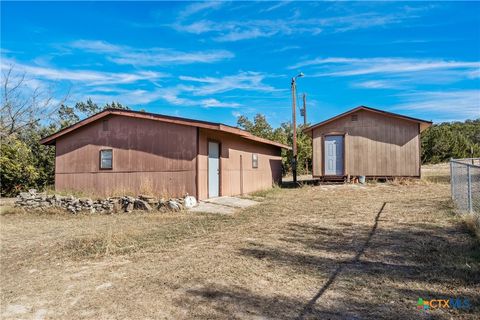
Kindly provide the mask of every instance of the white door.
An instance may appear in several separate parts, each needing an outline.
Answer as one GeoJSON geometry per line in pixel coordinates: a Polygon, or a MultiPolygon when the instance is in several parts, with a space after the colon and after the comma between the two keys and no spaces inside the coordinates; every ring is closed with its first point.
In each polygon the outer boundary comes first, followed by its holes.
{"type": "Polygon", "coordinates": [[[343,155],[343,145],[344,143],[343,136],[326,136],[325,139],[324,151],[325,153],[325,175],[330,175],[343,176],[343,166],[344,162],[343,155]]]}
{"type": "Polygon", "coordinates": [[[208,197],[210,198],[219,196],[219,185],[220,155],[219,143],[210,141],[208,144],[208,197]]]}

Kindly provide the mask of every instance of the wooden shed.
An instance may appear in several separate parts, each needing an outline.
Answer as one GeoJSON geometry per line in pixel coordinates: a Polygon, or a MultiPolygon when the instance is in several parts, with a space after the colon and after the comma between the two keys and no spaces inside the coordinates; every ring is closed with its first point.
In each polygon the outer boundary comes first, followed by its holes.
{"type": "Polygon", "coordinates": [[[257,137],[243,130],[223,124],[128,110],[107,109],[41,140],[42,144],[56,146],[55,176],[55,189],[59,191],[81,191],[89,194],[104,195],[150,193],[167,196],[180,196],[187,193],[201,199],[222,196],[238,195],[268,188],[281,181],[282,172],[281,157],[281,149],[288,147],[279,143],[257,137]]]}
{"type": "Polygon", "coordinates": [[[414,177],[420,177],[421,155],[420,133],[430,126],[432,122],[363,106],[361,106],[307,128],[303,131],[312,137],[313,151],[313,177],[327,179],[343,179],[349,176],[365,176],[369,178],[414,177]]]}

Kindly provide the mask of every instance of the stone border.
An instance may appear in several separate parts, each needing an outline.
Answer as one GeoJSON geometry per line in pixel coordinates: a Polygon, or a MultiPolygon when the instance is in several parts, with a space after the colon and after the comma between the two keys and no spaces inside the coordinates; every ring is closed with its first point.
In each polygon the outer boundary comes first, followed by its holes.
{"type": "Polygon", "coordinates": [[[82,212],[89,213],[104,213],[108,214],[126,212],[130,212],[134,210],[167,212],[172,211],[176,212],[191,208],[197,205],[197,201],[194,197],[187,195],[183,198],[157,199],[154,197],[143,195],[136,197],[127,196],[117,197],[109,197],[104,199],[94,200],[90,198],[77,198],[72,195],[67,196],[63,196],[56,194],[48,195],[44,192],[38,193],[36,189],[31,189],[27,192],[21,192],[15,202],[15,206],[23,208],[27,210],[45,210],[51,208],[57,208],[65,210],[74,214],[82,212]]]}

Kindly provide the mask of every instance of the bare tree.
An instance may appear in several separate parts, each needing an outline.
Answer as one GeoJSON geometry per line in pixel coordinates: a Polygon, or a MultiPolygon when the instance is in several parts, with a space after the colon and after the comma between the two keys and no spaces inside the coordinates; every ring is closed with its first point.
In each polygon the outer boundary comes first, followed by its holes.
{"type": "Polygon", "coordinates": [[[29,81],[26,77],[25,73],[18,74],[14,72],[14,68],[12,65],[3,75],[1,88],[2,90],[2,104],[0,108],[0,135],[4,137],[20,133],[26,127],[37,124],[41,121],[50,119],[58,110],[67,98],[68,94],[60,101],[54,99],[52,91],[38,86],[33,88],[29,85],[29,81]]]}

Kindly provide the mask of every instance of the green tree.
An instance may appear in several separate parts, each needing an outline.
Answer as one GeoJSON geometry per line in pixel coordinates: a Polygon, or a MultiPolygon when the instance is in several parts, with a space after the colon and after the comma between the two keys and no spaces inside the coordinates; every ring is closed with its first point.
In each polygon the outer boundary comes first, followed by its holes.
{"type": "Polygon", "coordinates": [[[34,165],[34,161],[35,157],[28,145],[13,135],[11,135],[1,140],[2,142],[0,148],[1,152],[0,157],[1,196],[12,196],[21,191],[32,187],[36,187],[36,181],[39,175],[34,165]]]}
{"type": "Polygon", "coordinates": [[[79,121],[83,117],[88,117],[93,115],[106,109],[114,109],[129,110],[129,107],[118,102],[113,101],[110,103],[106,103],[102,108],[95,103],[89,98],[86,102],[81,101],[76,103],[74,107],[70,107],[66,105],[62,104],[58,111],[59,124],[61,128],[67,127],[79,121]]]}
{"type": "Polygon", "coordinates": [[[79,121],[80,117],[75,113],[75,109],[66,105],[62,104],[59,109],[58,111],[59,121],[60,128],[62,129],[71,125],[79,121]]]}
{"type": "Polygon", "coordinates": [[[113,101],[110,103],[105,104],[104,108],[102,109],[108,109],[106,108],[114,109],[129,110],[129,107],[125,105],[125,106],[118,102],[113,101]]]}
{"type": "MultiPolygon", "coordinates": [[[[293,144],[293,134],[291,124],[290,122],[281,123],[280,127],[273,129],[266,119],[265,115],[257,114],[252,121],[244,116],[239,116],[237,120],[237,125],[241,128],[257,136],[281,143],[290,146],[293,144]]],[[[297,128],[297,162],[298,160],[297,171],[300,174],[304,174],[311,171],[312,162],[311,159],[312,151],[311,138],[303,133],[303,129],[309,126],[301,125],[297,128]]],[[[291,161],[293,153],[292,150],[282,150],[282,165],[284,174],[291,172],[291,161]]]]}
{"type": "Polygon", "coordinates": [[[238,117],[237,121],[237,125],[241,128],[253,134],[253,135],[267,139],[273,139],[273,130],[271,126],[266,119],[265,115],[260,114],[256,114],[252,122],[246,117],[242,115],[238,117]]]}
{"type": "Polygon", "coordinates": [[[45,146],[40,143],[40,140],[44,137],[54,133],[60,128],[53,123],[44,126],[34,125],[27,128],[21,133],[20,138],[29,148],[34,156],[32,163],[36,171],[37,175],[34,181],[35,187],[39,189],[45,189],[46,187],[54,185],[55,179],[55,149],[49,146],[45,146]]]}
{"type": "Polygon", "coordinates": [[[422,133],[421,137],[422,155],[422,163],[434,163],[445,162],[452,158],[457,158],[480,157],[480,119],[475,120],[467,120],[464,122],[449,122],[433,125],[422,133]]]}
{"type": "Polygon", "coordinates": [[[129,107],[118,102],[112,101],[111,103],[107,103],[102,107],[95,103],[89,98],[88,98],[86,102],[77,102],[75,105],[74,109],[75,111],[88,117],[97,113],[103,110],[110,108],[117,109],[127,110],[131,109],[129,107]]]}
{"type": "Polygon", "coordinates": [[[89,98],[88,98],[86,102],[81,101],[76,103],[74,109],[78,112],[87,116],[87,117],[97,113],[104,110],[100,107],[89,98]]]}

